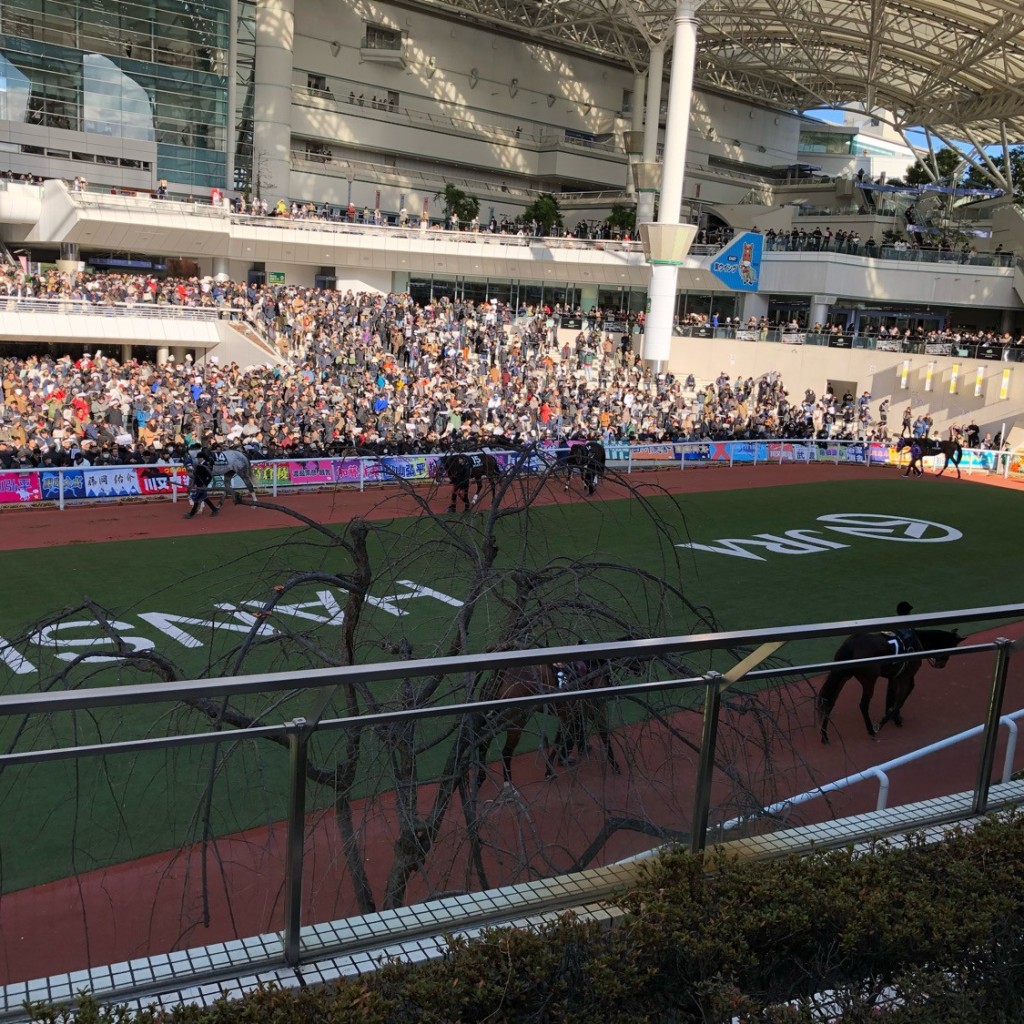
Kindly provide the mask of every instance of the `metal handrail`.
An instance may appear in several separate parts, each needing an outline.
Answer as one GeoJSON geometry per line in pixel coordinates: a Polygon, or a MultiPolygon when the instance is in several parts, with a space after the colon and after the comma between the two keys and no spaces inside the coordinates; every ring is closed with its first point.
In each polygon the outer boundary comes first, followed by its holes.
{"type": "MultiPolygon", "coordinates": [[[[555,661],[615,659],[628,650],[629,658],[655,658],[695,651],[747,648],[775,640],[805,640],[892,626],[892,617],[781,627],[481,654],[291,672],[270,673],[217,680],[201,680],[0,696],[0,716],[154,703],[215,695],[224,700],[257,692],[297,691],[356,682],[364,686],[391,679],[500,670],[555,661]]],[[[311,738],[324,729],[363,728],[427,717],[449,716],[580,700],[623,699],[640,692],[656,692],[683,686],[704,687],[704,727],[701,740],[691,844],[695,853],[705,845],[721,695],[729,680],[716,671],[700,676],[546,694],[520,698],[434,706],[322,721],[300,719],[249,729],[232,730],[231,737],[285,736],[289,750],[289,797],[286,856],[283,883],[286,908],[279,955],[293,968],[301,962],[305,804],[304,767],[311,738]]],[[[1002,706],[1011,641],[1003,639],[930,653],[960,656],[996,649],[997,662],[989,697],[989,713],[973,806],[978,814],[988,805],[988,773],[994,756],[997,715],[1002,706]]],[[[111,744],[0,755],[0,767],[178,745],[223,742],[225,733],[214,731],[181,736],[151,737],[111,744]]],[[[903,628],[1024,617],[1024,603],[906,616],[898,620],[903,628]]],[[[740,678],[754,680],[817,672],[841,663],[825,663],[755,670],[740,678]]],[[[887,661],[920,657],[920,652],[913,652],[887,661]]]]}
{"type": "Polygon", "coordinates": [[[122,316],[158,318],[209,320],[218,319],[232,307],[184,306],[153,302],[95,302],[88,299],[67,297],[51,298],[24,297],[0,294],[0,313],[9,312],[57,315],[122,316]]]}
{"type": "MultiPolygon", "coordinates": [[[[883,629],[892,625],[892,616],[831,622],[634,640],[509,651],[307,670],[243,675],[228,678],[184,680],[171,683],[141,683],[132,687],[98,687],[82,691],[57,691],[0,695],[0,716],[166,702],[184,697],[231,696],[351,684],[372,685],[392,680],[469,672],[477,674],[485,662],[488,670],[516,668],[559,661],[594,661],[621,658],[625,649],[631,659],[649,660],[705,651],[757,646],[774,640],[799,641],[883,629]]],[[[900,617],[900,628],[935,627],[981,621],[1024,618],[1024,603],[1011,604],[900,617]]],[[[824,671],[843,662],[824,662],[747,674],[744,678],[757,679],[796,673],[809,674],[824,671]]],[[[707,683],[707,676],[684,679],[631,684],[629,692],[646,692],[669,685],[707,683]]],[[[475,703],[464,706],[447,705],[436,711],[417,709],[413,714],[428,715],[481,710],[483,703],[475,703]]],[[[589,699],[597,695],[620,696],[628,690],[623,686],[585,692],[589,699]]],[[[937,653],[962,654],[991,649],[990,645],[962,646],[937,653]]],[[[559,695],[548,695],[538,703],[559,699],[559,695]]],[[[880,659],[861,659],[890,661],[901,660],[896,655],[880,659]]],[[[539,702],[534,698],[518,698],[522,703],[539,702]]],[[[560,699],[572,699],[579,694],[571,693],[560,699]]]]}

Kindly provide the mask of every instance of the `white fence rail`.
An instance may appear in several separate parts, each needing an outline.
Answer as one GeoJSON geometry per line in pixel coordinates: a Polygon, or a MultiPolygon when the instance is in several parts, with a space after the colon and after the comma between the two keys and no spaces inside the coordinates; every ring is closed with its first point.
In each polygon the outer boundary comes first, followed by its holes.
{"type": "MultiPolygon", "coordinates": [[[[847,464],[853,466],[898,466],[902,457],[892,446],[880,443],[782,440],[773,441],[703,442],[652,444],[609,443],[605,446],[609,469],[626,474],[643,469],[680,467],[681,472],[710,467],[733,468],[788,464],[847,464]]],[[[188,470],[176,462],[141,465],[52,467],[0,470],[0,509],[18,507],[65,507],[85,502],[172,498],[189,488],[188,470]]],[[[252,460],[257,490],[274,495],[348,486],[363,491],[369,485],[395,485],[401,482],[422,483],[437,479],[442,453],[386,456],[361,456],[252,460]]],[[[543,446],[525,451],[493,450],[501,470],[531,473],[557,470],[569,449],[543,446]]],[[[1009,452],[965,450],[961,467],[967,472],[997,473],[1006,477],[1015,463],[1009,452]]]]}

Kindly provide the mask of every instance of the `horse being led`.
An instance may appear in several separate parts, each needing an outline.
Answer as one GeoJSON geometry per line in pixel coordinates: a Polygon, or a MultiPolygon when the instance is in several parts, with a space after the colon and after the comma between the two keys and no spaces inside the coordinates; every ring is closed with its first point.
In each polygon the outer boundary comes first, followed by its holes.
{"type": "Polygon", "coordinates": [[[911,463],[904,475],[909,475],[913,468],[918,476],[921,472],[921,459],[942,456],[944,460],[942,467],[937,475],[941,475],[952,461],[957,474],[957,479],[961,478],[959,466],[962,456],[963,450],[960,442],[954,439],[942,440],[923,438],[912,439],[900,437],[896,446],[898,455],[906,448],[911,451],[911,463]],[[918,446],[920,452],[915,457],[914,445],[918,446]]]}
{"type": "MultiPolygon", "coordinates": [[[[206,450],[207,458],[215,477],[223,478],[225,490],[230,491],[236,504],[240,502],[239,492],[232,482],[236,476],[242,480],[251,500],[256,501],[255,488],[250,460],[243,452],[232,449],[206,450]]],[[[186,465],[193,464],[197,456],[203,449],[191,448],[184,459],[186,465]]]]}
{"type": "Polygon", "coordinates": [[[478,502],[485,480],[490,484],[492,492],[496,491],[501,472],[497,460],[488,452],[478,453],[455,453],[442,456],[438,461],[435,472],[436,479],[446,477],[452,485],[452,492],[448,512],[455,513],[457,499],[461,497],[466,511],[478,502]],[[469,495],[469,488],[472,481],[476,481],[476,490],[471,502],[469,495]]]}
{"type": "Polygon", "coordinates": [[[584,442],[570,442],[570,448],[565,459],[566,473],[565,491],[568,492],[573,474],[578,470],[589,495],[594,495],[600,479],[605,472],[606,454],[603,445],[597,441],[592,440],[584,442]]]}
{"type": "MultiPolygon", "coordinates": [[[[588,690],[613,685],[608,662],[577,662],[501,670],[494,676],[491,698],[501,700],[574,690],[588,690]]],[[[545,735],[541,741],[546,760],[546,778],[555,776],[555,765],[566,765],[574,748],[582,755],[589,747],[588,731],[591,726],[595,729],[603,746],[607,762],[615,774],[621,773],[612,745],[604,703],[598,701],[581,699],[576,701],[559,701],[551,705],[558,723],[555,739],[549,754],[545,735]]],[[[492,736],[505,732],[501,755],[505,787],[512,787],[512,761],[534,708],[516,708],[497,713],[485,727],[487,731],[480,745],[478,784],[482,784],[485,774],[484,766],[492,736]]]]}
{"type": "MultiPolygon", "coordinates": [[[[828,723],[839,693],[849,678],[855,678],[862,686],[862,697],[859,706],[869,735],[873,737],[889,721],[902,726],[901,710],[915,685],[915,677],[929,651],[955,647],[964,639],[955,631],[932,629],[901,629],[895,632],[881,632],[856,634],[846,639],[836,652],[833,660],[851,662],[850,666],[833,668],[822,685],[816,700],[816,709],[819,716],[822,743],[828,743],[828,723]],[[888,680],[884,715],[876,730],[870,718],[870,703],[879,677],[888,680]],[[862,663],[864,659],[895,657],[902,654],[919,656],[899,660],[862,663]]],[[[943,668],[951,656],[947,653],[928,658],[936,668],[943,668]]]]}

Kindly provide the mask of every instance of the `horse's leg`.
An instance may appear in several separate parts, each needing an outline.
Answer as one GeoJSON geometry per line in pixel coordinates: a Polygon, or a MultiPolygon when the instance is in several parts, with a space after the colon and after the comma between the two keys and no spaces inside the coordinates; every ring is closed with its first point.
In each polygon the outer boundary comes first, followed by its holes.
{"type": "Polygon", "coordinates": [[[508,729],[502,751],[503,778],[505,786],[512,787],[512,760],[521,737],[523,727],[513,724],[508,729]]]}
{"type": "Polygon", "coordinates": [[[859,706],[869,735],[873,738],[876,736],[876,730],[870,718],[870,704],[873,694],[877,678],[872,676],[855,674],[862,687],[862,697],[859,706]]]}
{"type": "Polygon", "coordinates": [[[887,691],[886,712],[878,727],[879,731],[885,723],[891,721],[898,727],[902,727],[903,723],[901,712],[902,707],[914,688],[914,677],[912,673],[906,680],[890,681],[887,691]]]}
{"type": "Polygon", "coordinates": [[[452,491],[448,511],[450,513],[456,513],[456,504],[458,492],[458,486],[454,482],[452,485],[452,491]]]}
{"type": "MultiPolygon", "coordinates": [[[[476,488],[471,504],[474,506],[478,503],[483,486],[483,477],[482,475],[475,478],[476,488]]],[[[467,495],[468,493],[468,486],[467,488],[467,495]]]]}
{"type": "Polygon", "coordinates": [[[948,454],[943,453],[944,460],[943,464],[938,473],[937,476],[941,476],[948,467],[950,459],[948,454]]]}
{"type": "Polygon", "coordinates": [[[828,728],[830,717],[839,694],[846,682],[853,674],[838,668],[830,671],[820,689],[815,702],[815,709],[820,721],[820,729],[821,741],[824,745],[829,743],[828,728]]]}
{"type": "Polygon", "coordinates": [[[607,762],[614,774],[621,775],[621,769],[616,759],[612,742],[605,709],[603,707],[596,710],[595,715],[596,726],[599,738],[604,747],[607,762]]]}

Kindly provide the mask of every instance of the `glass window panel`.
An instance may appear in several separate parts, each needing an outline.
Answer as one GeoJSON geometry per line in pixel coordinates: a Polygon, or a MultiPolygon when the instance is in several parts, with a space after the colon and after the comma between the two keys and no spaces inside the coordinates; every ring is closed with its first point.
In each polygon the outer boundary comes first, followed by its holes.
{"type": "Polygon", "coordinates": [[[151,103],[145,89],[124,73],[108,58],[93,54],[83,56],[84,73],[83,84],[83,130],[143,141],[155,141],[155,136],[151,103]]]}
{"type": "Polygon", "coordinates": [[[26,120],[31,90],[31,83],[28,77],[0,53],[0,120],[8,120],[22,122],[26,120]]]}

